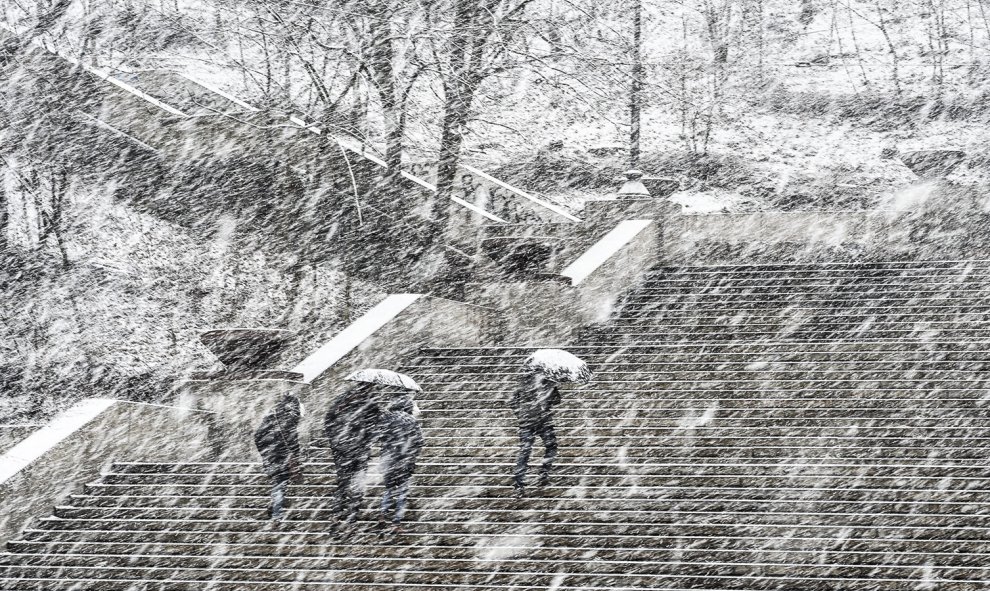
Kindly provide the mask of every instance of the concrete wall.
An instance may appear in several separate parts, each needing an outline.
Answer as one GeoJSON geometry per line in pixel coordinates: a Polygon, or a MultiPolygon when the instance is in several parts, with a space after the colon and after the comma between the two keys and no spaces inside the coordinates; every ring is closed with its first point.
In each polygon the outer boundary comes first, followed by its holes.
{"type": "Polygon", "coordinates": [[[34,519],[52,515],[54,506],[69,495],[80,492],[84,484],[97,478],[115,460],[168,461],[194,461],[207,455],[209,451],[198,428],[177,411],[160,407],[140,406],[118,402],[0,485],[0,544],[18,535],[34,519]]]}
{"type": "Polygon", "coordinates": [[[990,227],[990,216],[979,211],[949,212],[919,210],[913,211],[830,213],[775,213],[680,215],[669,217],[662,255],[663,264],[696,265],[820,261],[852,262],[864,261],[989,258],[990,246],[983,238],[990,227]]]}
{"type": "Polygon", "coordinates": [[[398,370],[405,357],[422,347],[472,347],[481,345],[488,326],[495,322],[494,309],[432,297],[423,297],[407,308],[386,325],[369,336],[356,348],[311,382],[308,398],[321,414],[331,399],[349,386],[341,379],[351,372],[360,368],[373,367],[398,370]]]}
{"type": "Polygon", "coordinates": [[[652,223],[577,286],[572,286],[569,281],[562,277],[554,281],[518,281],[475,283],[467,286],[473,302],[498,310],[503,323],[492,327],[487,336],[489,340],[508,345],[537,345],[542,346],[565,345],[573,341],[578,331],[587,325],[603,322],[609,318],[619,297],[640,279],[640,275],[655,265],[659,255],[660,224],[652,223]]]}
{"type": "MultiPolygon", "coordinates": [[[[308,397],[309,385],[285,380],[222,380],[187,381],[180,385],[176,406],[207,411],[207,413],[189,412],[178,412],[186,423],[185,430],[194,434],[204,447],[203,453],[212,461],[257,461],[258,457],[253,438],[253,434],[263,416],[272,409],[285,393],[296,393],[304,403],[308,397]]],[[[310,429],[302,428],[300,433],[304,438],[308,436],[310,429]]],[[[307,426],[311,416],[307,415],[304,419],[303,427],[307,426]]]]}
{"type": "Polygon", "coordinates": [[[818,261],[861,262],[891,260],[960,259],[990,259],[990,245],[985,238],[990,230],[990,200],[985,187],[931,180],[918,182],[884,198],[876,210],[860,212],[771,212],[740,214],[668,215],[668,230],[664,238],[663,262],[667,264],[726,264],[818,261]]]}
{"type": "Polygon", "coordinates": [[[742,214],[677,215],[669,217],[662,252],[663,263],[700,265],[724,263],[755,262],[776,262],[790,260],[840,259],[847,260],[870,245],[885,242],[887,228],[868,219],[865,214],[857,213],[824,215],[812,213],[756,213],[742,214]]]}

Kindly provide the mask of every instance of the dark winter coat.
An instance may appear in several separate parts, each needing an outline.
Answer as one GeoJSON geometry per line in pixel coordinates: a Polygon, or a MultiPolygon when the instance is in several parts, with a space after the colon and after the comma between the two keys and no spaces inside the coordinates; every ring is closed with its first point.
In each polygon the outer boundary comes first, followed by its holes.
{"type": "Polygon", "coordinates": [[[385,410],[405,412],[410,415],[414,415],[416,410],[415,403],[411,394],[408,390],[402,390],[390,389],[382,392],[377,392],[374,397],[379,408],[385,410]]]}
{"type": "Polygon", "coordinates": [[[510,405],[517,417],[520,427],[533,427],[550,422],[553,407],[560,403],[561,397],[558,387],[558,383],[549,379],[543,374],[539,372],[532,372],[524,376],[519,386],[514,392],[510,400],[510,405]]]}
{"type": "Polygon", "coordinates": [[[385,485],[391,487],[398,486],[413,476],[416,461],[424,442],[422,431],[418,421],[410,414],[394,408],[381,412],[379,419],[379,429],[381,448],[381,459],[385,485]]]}
{"type": "Polygon", "coordinates": [[[370,456],[372,444],[376,436],[379,410],[372,397],[373,386],[366,384],[359,384],[339,396],[332,404],[325,418],[325,433],[336,463],[366,462],[370,456]]]}
{"type": "Polygon", "coordinates": [[[288,478],[293,468],[297,468],[301,460],[298,430],[301,417],[301,407],[299,398],[292,394],[286,394],[273,411],[263,417],[261,422],[254,434],[255,443],[262,458],[263,467],[267,475],[277,479],[288,478]]]}

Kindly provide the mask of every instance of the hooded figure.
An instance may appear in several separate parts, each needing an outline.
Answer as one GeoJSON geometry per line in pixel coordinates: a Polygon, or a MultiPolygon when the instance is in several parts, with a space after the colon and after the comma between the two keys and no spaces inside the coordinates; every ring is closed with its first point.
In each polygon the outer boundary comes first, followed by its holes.
{"type": "Polygon", "coordinates": [[[342,394],[333,402],[325,418],[325,433],[329,443],[337,475],[337,504],[336,509],[339,519],[344,523],[350,524],[356,519],[363,496],[363,474],[367,467],[371,453],[371,447],[376,435],[379,410],[371,395],[375,386],[361,382],[342,394]]]}
{"type": "Polygon", "coordinates": [[[418,421],[408,409],[410,405],[399,399],[379,416],[379,428],[381,448],[381,464],[385,490],[382,501],[381,523],[386,523],[390,509],[392,514],[393,531],[398,531],[405,508],[411,478],[414,474],[416,461],[424,442],[421,428],[418,421]]]}
{"type": "Polygon", "coordinates": [[[514,475],[514,486],[517,496],[521,496],[524,489],[528,463],[537,435],[542,439],[545,449],[544,457],[540,472],[539,486],[545,486],[549,481],[549,476],[557,451],[557,443],[552,421],[552,410],[561,400],[557,382],[537,369],[526,374],[510,399],[510,405],[518,418],[520,445],[514,475]]]}
{"type": "Polygon", "coordinates": [[[302,413],[302,406],[298,397],[293,394],[285,394],[272,412],[264,416],[254,435],[255,444],[261,456],[263,469],[273,482],[270,504],[268,510],[269,518],[280,522],[284,515],[284,503],[286,490],[290,481],[302,478],[298,429],[302,413]]]}

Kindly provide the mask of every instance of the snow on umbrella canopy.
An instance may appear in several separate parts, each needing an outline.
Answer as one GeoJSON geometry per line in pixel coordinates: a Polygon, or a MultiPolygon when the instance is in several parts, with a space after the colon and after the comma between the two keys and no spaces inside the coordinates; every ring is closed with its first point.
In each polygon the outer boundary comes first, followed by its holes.
{"type": "Polygon", "coordinates": [[[367,383],[400,388],[406,390],[421,392],[422,388],[409,376],[391,370],[372,368],[368,368],[353,372],[343,379],[349,381],[367,383]]]}
{"type": "Polygon", "coordinates": [[[526,360],[525,364],[528,369],[541,371],[553,380],[562,382],[566,381],[585,382],[591,380],[592,374],[585,361],[566,351],[558,349],[540,349],[533,352],[526,360]]]}

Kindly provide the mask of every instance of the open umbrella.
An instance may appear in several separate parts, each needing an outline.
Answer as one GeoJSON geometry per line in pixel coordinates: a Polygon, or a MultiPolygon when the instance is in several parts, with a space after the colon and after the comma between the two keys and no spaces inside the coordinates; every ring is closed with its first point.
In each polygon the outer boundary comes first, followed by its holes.
{"type": "Polygon", "coordinates": [[[555,381],[565,381],[586,382],[591,379],[592,373],[585,361],[566,351],[558,349],[540,349],[533,352],[526,360],[526,367],[535,370],[539,370],[555,381]]]}
{"type": "Polygon", "coordinates": [[[411,377],[391,370],[372,368],[368,368],[356,371],[343,378],[347,381],[361,382],[395,387],[419,392],[423,390],[411,377]]]}

